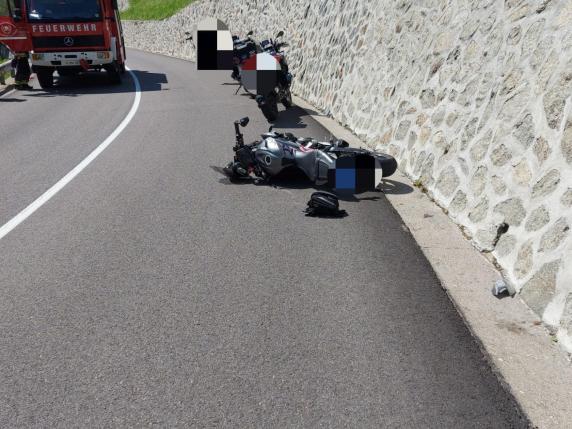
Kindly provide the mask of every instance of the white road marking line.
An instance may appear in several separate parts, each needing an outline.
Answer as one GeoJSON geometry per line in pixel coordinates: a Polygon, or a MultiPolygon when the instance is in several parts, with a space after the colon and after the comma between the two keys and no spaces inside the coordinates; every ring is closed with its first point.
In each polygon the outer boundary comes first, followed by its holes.
{"type": "Polygon", "coordinates": [[[1,96],[0,97],[1,98],[7,97],[9,95],[17,91],[14,89],[11,90],[1,96]]]}
{"type": "MultiPolygon", "coordinates": [[[[0,96],[0,99],[6,97],[11,94],[15,93],[16,91],[16,89],[15,88],[0,96]]],[[[36,75],[32,75],[30,78],[30,81],[34,80],[34,76],[36,75]]]]}
{"type": "Polygon", "coordinates": [[[3,238],[45,204],[68,184],[98,157],[121,133],[128,125],[135,115],[139,107],[141,98],[141,86],[136,76],[129,68],[128,70],[134,81],[136,93],[132,107],[128,114],[114,132],[73,169],[42,195],[0,228],[0,240],[3,238]]]}

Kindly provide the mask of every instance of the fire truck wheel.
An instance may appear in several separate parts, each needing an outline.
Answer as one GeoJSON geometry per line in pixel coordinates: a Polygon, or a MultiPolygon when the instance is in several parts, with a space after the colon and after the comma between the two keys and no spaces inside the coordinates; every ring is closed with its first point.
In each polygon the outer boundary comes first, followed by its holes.
{"type": "Polygon", "coordinates": [[[116,61],[111,64],[107,66],[105,66],[106,71],[108,74],[109,79],[110,83],[115,84],[120,84],[122,80],[121,75],[121,67],[116,61]]]}
{"type": "Polygon", "coordinates": [[[42,69],[37,71],[37,78],[40,85],[42,89],[48,89],[52,88],[54,83],[53,74],[53,70],[51,69],[42,69]]]}

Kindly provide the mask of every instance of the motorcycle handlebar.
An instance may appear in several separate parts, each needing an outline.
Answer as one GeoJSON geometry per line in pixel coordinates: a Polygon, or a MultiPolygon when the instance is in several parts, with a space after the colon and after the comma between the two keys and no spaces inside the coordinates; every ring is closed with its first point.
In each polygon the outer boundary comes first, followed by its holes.
{"type": "Polygon", "coordinates": [[[240,132],[240,128],[239,127],[240,123],[239,121],[235,121],[234,123],[235,133],[236,142],[237,146],[242,147],[244,144],[243,134],[240,132]]]}

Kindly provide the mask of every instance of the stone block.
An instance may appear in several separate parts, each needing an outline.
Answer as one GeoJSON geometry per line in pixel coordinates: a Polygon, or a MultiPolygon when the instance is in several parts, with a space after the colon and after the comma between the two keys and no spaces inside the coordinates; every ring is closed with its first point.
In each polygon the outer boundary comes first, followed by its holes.
{"type": "Polygon", "coordinates": [[[517,241],[514,235],[507,234],[503,234],[499,239],[495,247],[495,252],[497,256],[502,257],[506,256],[511,253],[514,249],[516,245],[517,241]]]}
{"type": "Polygon", "coordinates": [[[485,136],[485,137],[479,140],[471,147],[470,152],[471,159],[475,162],[481,161],[485,156],[488,150],[490,144],[490,140],[489,136],[485,136]]]}
{"type": "Polygon", "coordinates": [[[460,180],[455,170],[451,165],[441,172],[437,181],[436,187],[445,197],[452,196],[454,192],[460,184],[460,180]]]}
{"type": "Polygon", "coordinates": [[[504,218],[504,222],[511,226],[517,226],[521,224],[526,215],[526,210],[521,199],[519,198],[510,198],[500,203],[495,206],[493,212],[501,214],[504,218]]]}
{"type": "Polygon", "coordinates": [[[521,160],[513,169],[513,176],[514,182],[521,186],[528,186],[532,178],[532,172],[528,164],[525,160],[521,160]]]}
{"type": "Polygon", "coordinates": [[[528,102],[530,97],[528,87],[525,87],[511,94],[504,102],[499,113],[499,117],[504,120],[510,120],[513,118],[518,116],[520,112],[526,108],[528,102]]]}
{"type": "Polygon", "coordinates": [[[566,207],[572,207],[572,188],[568,188],[561,197],[560,200],[561,204],[566,207]]]}
{"type": "Polygon", "coordinates": [[[561,143],[561,149],[565,159],[568,163],[572,165],[572,119],[569,119],[566,124],[565,127],[561,143]]]}
{"type": "Polygon", "coordinates": [[[517,279],[522,279],[529,273],[532,268],[533,262],[533,250],[532,241],[530,240],[521,247],[518,252],[516,261],[514,267],[514,274],[517,279]]]}
{"type": "Polygon", "coordinates": [[[540,241],[538,252],[546,252],[551,251],[557,248],[564,240],[568,236],[570,228],[565,218],[560,218],[544,233],[540,241]]]}
{"type": "Polygon", "coordinates": [[[540,164],[547,160],[551,153],[551,149],[547,141],[542,137],[538,137],[535,141],[533,148],[533,151],[538,160],[540,164]]]}
{"type": "Polygon", "coordinates": [[[434,92],[433,89],[426,89],[421,92],[420,99],[422,106],[424,109],[428,109],[434,107],[436,102],[436,97],[434,92]]]}
{"type": "Polygon", "coordinates": [[[560,75],[557,83],[544,95],[544,106],[547,122],[550,127],[554,129],[559,129],[561,124],[566,99],[572,94],[572,71],[568,71],[560,75]]]}
{"type": "Polygon", "coordinates": [[[496,166],[502,166],[506,164],[512,157],[512,153],[504,144],[500,144],[492,151],[491,155],[491,159],[492,163],[496,166]]]}
{"type": "Polygon", "coordinates": [[[530,232],[539,230],[544,226],[550,221],[550,216],[548,211],[545,206],[541,206],[534,209],[529,215],[525,225],[525,229],[530,232]]]}
{"type": "Polygon", "coordinates": [[[471,191],[472,191],[474,196],[480,196],[485,188],[487,178],[488,170],[486,166],[482,165],[477,168],[475,173],[471,179],[470,184],[471,191]]]}
{"type": "Polygon", "coordinates": [[[528,148],[534,141],[535,135],[535,129],[532,116],[530,113],[528,113],[515,125],[513,133],[517,140],[524,148],[528,148]]]}
{"type": "Polygon", "coordinates": [[[560,173],[557,169],[553,169],[540,179],[534,186],[532,192],[532,198],[536,198],[546,196],[552,193],[556,188],[560,181],[560,173]]]}
{"type": "Polygon", "coordinates": [[[411,122],[406,120],[399,123],[397,130],[395,134],[395,139],[398,140],[403,140],[406,136],[411,124],[411,122]]]}
{"type": "Polygon", "coordinates": [[[523,39],[521,55],[524,56],[530,55],[538,44],[541,31],[544,25],[545,21],[544,19],[541,19],[533,23],[532,23],[526,32],[523,39]]]}
{"type": "Polygon", "coordinates": [[[541,318],[546,307],[553,297],[555,291],[557,274],[560,266],[561,260],[557,260],[543,265],[522,288],[520,294],[521,297],[541,318]]]}
{"type": "Polygon", "coordinates": [[[494,190],[497,195],[501,195],[505,193],[507,188],[506,185],[501,177],[497,176],[493,176],[491,179],[491,184],[494,190]]]}
{"type": "MultiPolygon", "coordinates": [[[[476,116],[467,123],[463,131],[461,139],[461,150],[465,150],[469,143],[474,137],[475,135],[478,122],[479,119],[476,116]]],[[[490,141],[490,136],[488,138],[490,141]]],[[[488,148],[488,142],[487,145],[488,148]]]]}
{"type": "Polygon", "coordinates": [[[469,213],[469,219],[474,223],[478,223],[482,221],[486,218],[489,206],[488,200],[484,197],[469,213]]]}

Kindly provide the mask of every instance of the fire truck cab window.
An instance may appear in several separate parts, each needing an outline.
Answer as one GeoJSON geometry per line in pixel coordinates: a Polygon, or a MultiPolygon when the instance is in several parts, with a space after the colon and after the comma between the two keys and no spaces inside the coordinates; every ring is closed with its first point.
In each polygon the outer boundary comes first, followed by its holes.
{"type": "Polygon", "coordinates": [[[5,16],[3,17],[10,16],[10,12],[8,7],[8,3],[7,0],[0,0],[0,16],[5,16]]]}
{"type": "Polygon", "coordinates": [[[10,16],[16,19],[16,15],[20,13],[21,9],[19,5],[20,1],[18,0],[0,0],[0,16],[10,16]]]}
{"type": "Polygon", "coordinates": [[[27,0],[28,10],[28,16],[30,21],[50,22],[68,22],[73,21],[77,22],[96,21],[101,20],[101,10],[99,0],[27,0]]]}

